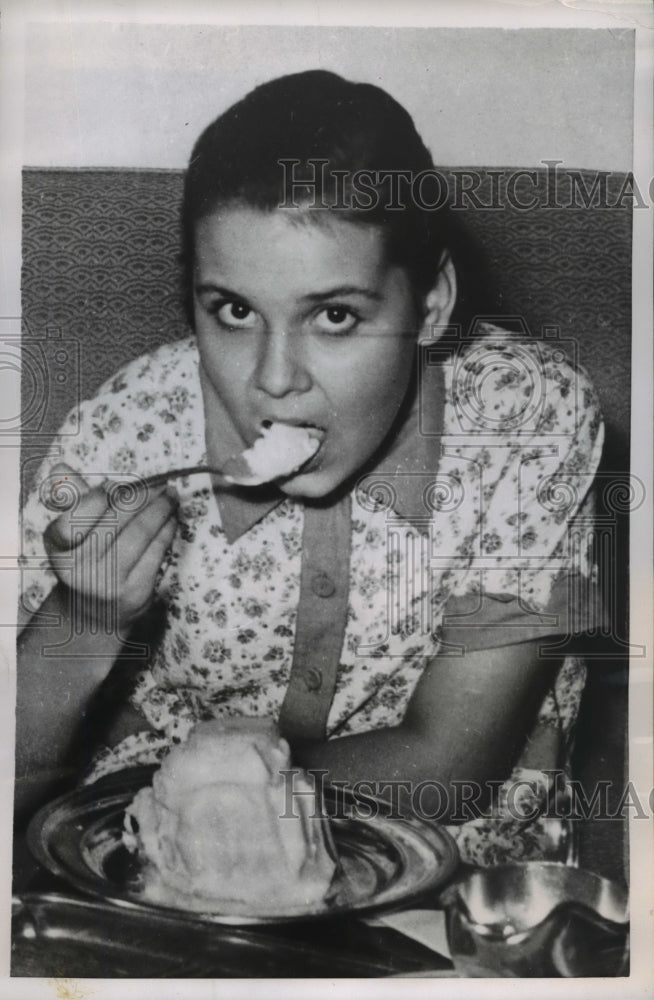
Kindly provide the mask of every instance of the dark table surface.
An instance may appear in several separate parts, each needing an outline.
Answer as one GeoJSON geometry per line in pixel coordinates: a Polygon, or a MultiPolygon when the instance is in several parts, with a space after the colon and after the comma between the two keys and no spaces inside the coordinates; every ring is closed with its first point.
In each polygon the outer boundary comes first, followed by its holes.
{"type": "Polygon", "coordinates": [[[125,909],[83,895],[39,865],[30,855],[22,829],[17,831],[14,841],[14,894],[11,975],[20,976],[99,978],[133,977],[164,978],[283,977],[371,977],[435,975],[453,976],[451,961],[390,927],[373,926],[356,917],[342,917],[244,928],[204,923],[194,919],[177,921],[162,913],[125,909]]]}

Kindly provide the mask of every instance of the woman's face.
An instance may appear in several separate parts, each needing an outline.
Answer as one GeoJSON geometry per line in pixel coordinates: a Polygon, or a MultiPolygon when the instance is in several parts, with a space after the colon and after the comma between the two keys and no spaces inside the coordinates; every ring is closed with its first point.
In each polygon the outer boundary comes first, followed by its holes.
{"type": "Polygon", "coordinates": [[[334,218],[317,225],[295,210],[265,212],[245,207],[219,208],[198,223],[195,243],[194,300],[195,325],[203,371],[248,446],[258,437],[263,420],[308,426],[320,441],[319,449],[307,465],[279,485],[287,495],[317,498],[329,494],[360,469],[385,439],[405,398],[413,368],[419,319],[406,270],[388,263],[379,229],[334,218]]]}

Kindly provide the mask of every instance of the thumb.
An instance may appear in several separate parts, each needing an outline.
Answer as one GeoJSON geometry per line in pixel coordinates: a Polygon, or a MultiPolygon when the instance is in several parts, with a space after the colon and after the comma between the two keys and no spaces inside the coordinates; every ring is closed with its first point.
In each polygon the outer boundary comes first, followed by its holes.
{"type": "Polygon", "coordinates": [[[71,525],[81,504],[84,504],[84,523],[86,532],[106,511],[107,505],[106,494],[101,489],[91,490],[84,478],[65,464],[61,463],[54,466],[51,471],[42,481],[39,487],[40,497],[45,506],[57,515],[47,526],[44,533],[44,540],[46,549],[50,555],[58,551],[69,550],[71,546],[71,525]]]}
{"type": "Polygon", "coordinates": [[[89,492],[90,488],[82,476],[64,463],[56,463],[41,482],[39,486],[39,496],[45,507],[60,514],[65,512],[69,512],[76,508],[82,496],[89,492]]]}

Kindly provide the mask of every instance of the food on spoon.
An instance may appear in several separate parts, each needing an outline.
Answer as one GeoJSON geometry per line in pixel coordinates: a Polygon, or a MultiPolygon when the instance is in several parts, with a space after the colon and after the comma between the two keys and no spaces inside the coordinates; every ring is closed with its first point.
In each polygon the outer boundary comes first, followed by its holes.
{"type": "Polygon", "coordinates": [[[185,743],[172,749],[153,778],[152,786],[139,791],[126,811],[123,843],[144,862],[142,896],[152,903],[216,913],[231,904],[250,913],[273,914],[293,907],[310,908],[319,905],[327,895],[336,868],[335,851],[327,821],[320,813],[313,786],[304,772],[294,769],[290,794],[282,771],[291,767],[289,747],[269,720],[239,718],[199,723],[185,743]]]}
{"type": "Polygon", "coordinates": [[[307,462],[317,451],[321,442],[307,427],[267,421],[262,425],[261,435],[249,449],[227,463],[224,471],[226,480],[241,485],[258,485],[291,475],[307,462]]]}

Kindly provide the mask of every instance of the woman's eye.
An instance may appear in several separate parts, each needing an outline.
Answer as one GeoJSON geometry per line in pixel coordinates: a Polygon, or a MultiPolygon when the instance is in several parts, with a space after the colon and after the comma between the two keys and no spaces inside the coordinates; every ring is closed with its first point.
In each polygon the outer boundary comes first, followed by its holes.
{"type": "Polygon", "coordinates": [[[225,302],[213,310],[214,314],[222,325],[231,329],[248,329],[254,327],[256,320],[256,313],[248,306],[239,302],[225,302]]]}
{"type": "Polygon", "coordinates": [[[330,334],[345,334],[351,332],[359,321],[359,317],[349,308],[342,306],[330,306],[321,310],[316,319],[317,326],[323,332],[330,334]]]}

